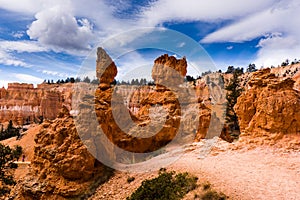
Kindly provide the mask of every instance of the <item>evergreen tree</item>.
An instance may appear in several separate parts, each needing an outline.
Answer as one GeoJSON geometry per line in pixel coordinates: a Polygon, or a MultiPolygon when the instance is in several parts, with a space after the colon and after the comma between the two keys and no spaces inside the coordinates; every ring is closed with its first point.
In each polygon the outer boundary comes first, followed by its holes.
{"type": "Polygon", "coordinates": [[[91,82],[89,77],[87,76],[86,76],[83,81],[83,82],[88,83],[90,83],[91,82]]]}
{"type": "Polygon", "coordinates": [[[193,76],[187,75],[186,77],[186,81],[189,82],[191,82],[195,80],[193,76]]]}
{"type": "Polygon", "coordinates": [[[233,76],[229,83],[225,89],[227,90],[227,94],[226,97],[227,101],[226,118],[226,122],[229,123],[230,126],[232,130],[239,130],[238,118],[234,110],[234,106],[237,102],[238,97],[241,95],[242,90],[240,86],[239,77],[239,72],[237,71],[236,70],[233,74],[233,76]]]}
{"type": "Polygon", "coordinates": [[[13,161],[18,160],[22,153],[22,147],[18,146],[14,148],[16,149],[12,149],[8,146],[4,146],[4,145],[0,143],[0,194],[2,195],[6,193],[9,193],[10,189],[9,188],[10,185],[14,185],[16,183],[13,178],[13,177],[9,171],[9,169],[12,169],[17,168],[17,165],[13,163],[13,161]]]}
{"type": "Polygon", "coordinates": [[[9,124],[8,125],[7,130],[10,131],[14,129],[12,120],[9,120],[9,124]]]}
{"type": "Polygon", "coordinates": [[[225,71],[226,74],[231,73],[233,73],[235,70],[234,66],[228,66],[226,73],[225,71]]]}
{"type": "Polygon", "coordinates": [[[135,81],[136,80],[132,79],[130,84],[133,85],[135,85],[135,81]]]}
{"type": "Polygon", "coordinates": [[[100,83],[99,80],[100,79],[96,79],[96,78],[92,80],[91,83],[92,84],[98,85],[100,83]]]}
{"type": "Polygon", "coordinates": [[[75,81],[74,77],[71,77],[70,80],[71,83],[75,83],[75,81]]]}
{"type": "Polygon", "coordinates": [[[256,66],[255,64],[249,64],[248,69],[247,67],[247,72],[253,72],[257,71],[256,66]]]}
{"type": "Polygon", "coordinates": [[[68,76],[65,81],[65,83],[69,83],[70,82],[70,78],[68,76]]]}
{"type": "Polygon", "coordinates": [[[76,83],[80,82],[81,82],[81,81],[80,77],[76,77],[75,82],[78,82],[76,83]]]}

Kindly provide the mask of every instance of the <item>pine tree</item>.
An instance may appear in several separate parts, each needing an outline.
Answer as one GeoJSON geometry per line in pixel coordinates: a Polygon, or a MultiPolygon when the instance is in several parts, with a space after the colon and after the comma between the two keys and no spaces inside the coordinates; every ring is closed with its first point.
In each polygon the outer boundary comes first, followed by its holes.
{"type": "Polygon", "coordinates": [[[17,165],[13,163],[13,161],[18,159],[21,156],[22,152],[22,147],[18,146],[14,149],[12,149],[8,146],[5,146],[0,143],[0,194],[2,195],[6,193],[9,193],[10,189],[9,188],[10,185],[14,185],[16,183],[13,178],[13,176],[9,173],[9,169],[17,168],[17,165]]]}
{"type": "Polygon", "coordinates": [[[241,95],[242,90],[240,86],[239,78],[239,74],[236,70],[233,74],[233,76],[229,83],[225,89],[227,90],[227,93],[226,97],[227,101],[226,118],[226,122],[229,123],[232,130],[239,130],[238,118],[234,110],[234,106],[237,102],[238,97],[241,95]]]}

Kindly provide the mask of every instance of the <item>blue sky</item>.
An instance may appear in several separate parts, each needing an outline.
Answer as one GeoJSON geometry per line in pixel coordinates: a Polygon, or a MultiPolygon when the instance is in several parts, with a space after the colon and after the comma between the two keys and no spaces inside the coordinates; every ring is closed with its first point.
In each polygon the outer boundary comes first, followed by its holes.
{"type": "MultiPolygon", "coordinates": [[[[92,51],[95,47],[119,37],[119,43],[115,43],[113,48],[124,50],[124,44],[133,43],[137,41],[144,42],[140,38],[146,40],[155,39],[147,37],[152,31],[150,27],[174,30],[189,37],[206,51],[217,69],[225,70],[230,65],[245,67],[250,63],[255,63],[258,67],[275,65],[276,66],[286,59],[300,59],[300,29],[298,21],[300,17],[300,2],[296,0],[265,0],[261,2],[256,2],[252,0],[225,0],[221,1],[187,0],[183,1],[177,0],[117,0],[112,2],[107,0],[92,0],[88,1],[78,0],[45,0],[41,1],[31,0],[0,0],[0,87],[6,86],[8,82],[17,82],[40,83],[45,79],[56,80],[65,78],[69,76],[77,76],[83,61],[92,51]],[[142,29],[146,31],[133,31],[142,29]]],[[[126,77],[138,68],[140,72],[151,67],[154,59],[163,53],[172,54],[166,46],[165,50],[150,49],[140,49],[121,56],[116,61],[119,68],[119,79],[126,77]]],[[[190,49],[186,48],[186,53],[181,51],[189,61],[190,49]]],[[[183,42],[178,48],[190,47],[183,42]]],[[[206,66],[201,66],[204,71],[206,66]]],[[[190,70],[190,74],[196,73],[190,70]]]]}

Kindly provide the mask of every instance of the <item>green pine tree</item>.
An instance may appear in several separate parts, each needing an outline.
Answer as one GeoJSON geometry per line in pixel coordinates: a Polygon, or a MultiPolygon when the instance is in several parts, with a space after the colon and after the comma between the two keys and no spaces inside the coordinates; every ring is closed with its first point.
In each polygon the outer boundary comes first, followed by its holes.
{"type": "Polygon", "coordinates": [[[231,130],[238,130],[239,132],[239,127],[238,118],[234,110],[234,107],[237,102],[238,97],[240,96],[242,92],[242,87],[241,89],[240,84],[239,77],[240,73],[236,71],[233,74],[233,76],[229,83],[226,87],[227,93],[226,97],[227,101],[226,117],[226,121],[230,126],[231,130]]]}
{"type": "Polygon", "coordinates": [[[15,147],[15,149],[12,149],[8,146],[4,146],[4,145],[0,143],[0,189],[0,195],[4,195],[4,194],[9,192],[10,191],[9,187],[10,185],[14,185],[16,183],[14,180],[12,175],[11,174],[9,169],[17,168],[17,165],[12,162],[16,160],[21,156],[22,152],[22,147],[18,146],[15,147]]]}

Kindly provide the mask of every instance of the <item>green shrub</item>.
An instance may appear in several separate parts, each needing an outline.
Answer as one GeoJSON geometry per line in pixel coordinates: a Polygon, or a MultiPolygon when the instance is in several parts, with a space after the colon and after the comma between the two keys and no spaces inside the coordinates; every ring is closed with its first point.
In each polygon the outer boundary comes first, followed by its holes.
{"type": "Polygon", "coordinates": [[[216,192],[217,191],[211,190],[209,190],[201,196],[201,200],[226,200],[227,198],[225,194],[216,192]]]}
{"type": "Polygon", "coordinates": [[[133,177],[128,177],[127,179],[127,183],[130,183],[134,181],[136,179],[133,177]]]}
{"type": "Polygon", "coordinates": [[[211,184],[209,182],[205,182],[203,185],[203,190],[207,190],[211,188],[211,184]]]}
{"type": "Polygon", "coordinates": [[[12,120],[10,120],[8,125],[7,129],[4,130],[2,126],[0,132],[0,140],[4,140],[9,138],[17,136],[19,137],[20,135],[20,128],[15,128],[13,125],[12,120]]]}
{"type": "Polygon", "coordinates": [[[139,188],[129,197],[127,197],[127,200],[142,200],[140,199],[147,200],[175,200],[183,198],[185,194],[192,190],[196,188],[196,183],[198,178],[187,173],[180,173],[176,174],[174,171],[168,172],[164,170],[160,170],[158,177],[148,180],[144,180],[139,188]]]}

